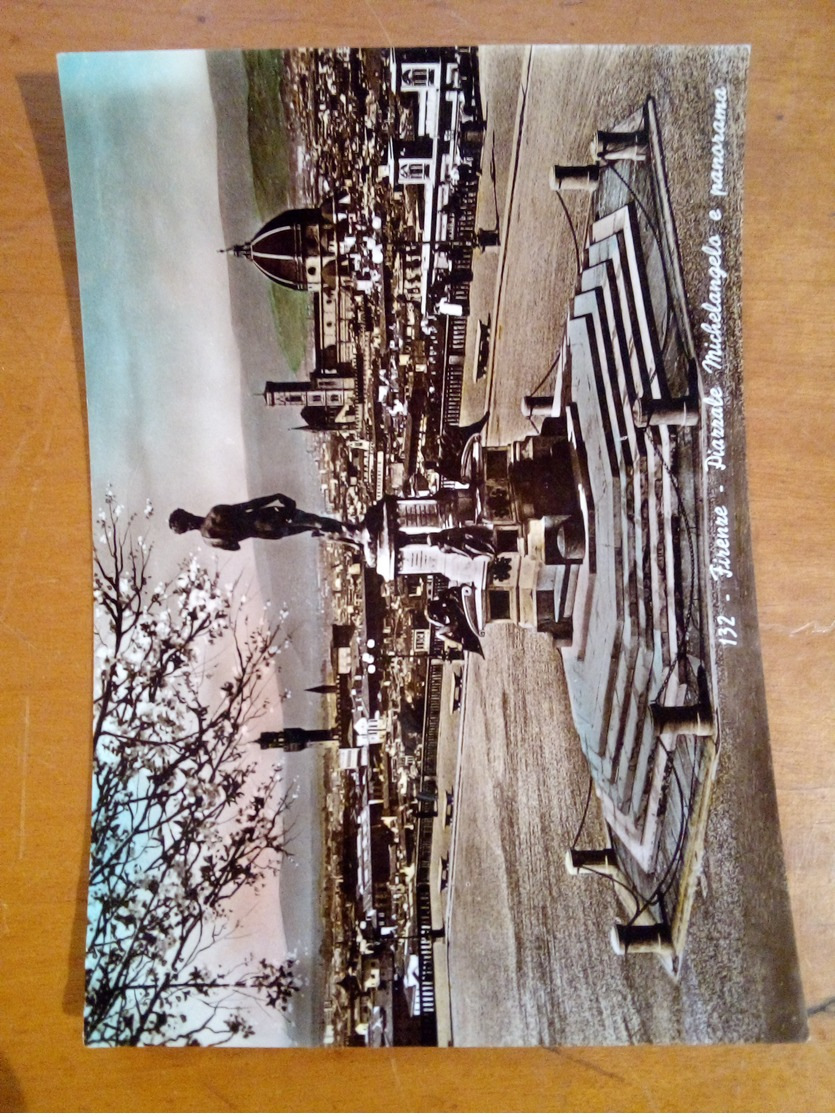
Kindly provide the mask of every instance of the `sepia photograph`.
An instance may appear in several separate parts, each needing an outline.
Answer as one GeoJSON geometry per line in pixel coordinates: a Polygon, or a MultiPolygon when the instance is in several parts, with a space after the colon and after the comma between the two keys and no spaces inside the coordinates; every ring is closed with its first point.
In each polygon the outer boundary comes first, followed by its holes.
{"type": "Polygon", "coordinates": [[[93,753],[84,1032],[88,1046],[522,1046],[795,1042],[807,1035],[770,756],[752,566],[745,457],[741,277],[747,47],[454,46],[63,54],[59,60],[81,298],[93,516],[93,753]]]}

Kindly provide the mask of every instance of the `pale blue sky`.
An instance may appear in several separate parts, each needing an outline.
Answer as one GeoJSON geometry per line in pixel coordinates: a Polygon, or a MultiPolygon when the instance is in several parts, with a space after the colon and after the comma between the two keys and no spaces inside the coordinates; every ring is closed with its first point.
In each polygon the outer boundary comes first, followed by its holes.
{"type": "MultiPolygon", "coordinates": [[[[69,155],[81,296],[90,439],[93,513],[101,506],[109,483],[128,510],[140,513],[149,497],[156,510],[152,528],[155,577],[171,576],[181,558],[201,546],[199,536],[176,536],[167,529],[167,514],[179,504],[201,513],[217,502],[242,500],[249,493],[242,427],[242,384],[257,383],[264,370],[248,369],[245,381],[233,326],[227,257],[217,252],[225,245],[218,192],[217,127],[204,52],[65,54],[58,59],[69,155]]],[[[243,912],[247,924],[236,938],[238,949],[284,953],[277,882],[243,912]]],[[[235,556],[202,548],[202,560],[221,559],[226,581],[238,577],[258,611],[258,582],[251,543],[235,556]]],[[[260,1043],[281,1044],[288,1041],[283,1023],[257,1015],[260,1043]]],[[[255,759],[266,768],[276,759],[255,749],[255,759]]],[[[277,682],[273,699],[279,707],[277,682]]]]}
{"type": "Polygon", "coordinates": [[[232,328],[227,262],[217,251],[224,243],[218,198],[216,124],[203,52],[62,55],[59,62],[70,159],[82,306],[90,429],[93,502],[96,508],[109,481],[127,507],[141,508],[149,495],[161,513],[182,502],[184,476],[195,507],[240,498],[247,491],[241,431],[240,357],[232,328]]]}

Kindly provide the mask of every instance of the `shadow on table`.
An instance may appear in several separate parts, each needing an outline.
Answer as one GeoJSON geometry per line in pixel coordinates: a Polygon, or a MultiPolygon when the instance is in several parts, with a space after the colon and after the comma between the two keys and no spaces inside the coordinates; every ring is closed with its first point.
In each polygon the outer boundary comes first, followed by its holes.
{"type": "Polygon", "coordinates": [[[87,889],[89,860],[86,844],[78,873],[75,908],[70,938],[66,981],[62,1003],[63,1010],[66,1015],[79,1016],[83,1014],[85,1001],[85,969],[87,918],[87,889]]]}
{"type": "Polygon", "coordinates": [[[17,81],[34,140],[49,203],[62,269],[69,323],[72,335],[78,386],[83,415],[86,423],[86,406],[80,302],[69,173],[60,89],[57,73],[18,74],[17,81]]]}
{"type": "Polygon", "coordinates": [[[4,1054],[0,1053],[0,1112],[25,1112],[25,1099],[20,1084],[4,1054]]]}

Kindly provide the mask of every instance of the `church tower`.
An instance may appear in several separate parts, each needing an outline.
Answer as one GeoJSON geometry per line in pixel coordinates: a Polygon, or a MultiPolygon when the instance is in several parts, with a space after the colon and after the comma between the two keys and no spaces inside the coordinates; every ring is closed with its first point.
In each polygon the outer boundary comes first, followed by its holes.
{"type": "Polygon", "coordinates": [[[262,732],[258,739],[261,749],[281,749],[286,752],[299,752],[304,750],[311,744],[338,744],[338,738],[336,728],[307,729],[296,727],[286,727],[281,730],[262,732]]]}
{"type": "Polygon", "coordinates": [[[356,423],[356,383],[354,377],[342,376],[319,376],[314,373],[308,381],[267,381],[263,394],[267,407],[286,406],[296,406],[301,408],[301,416],[308,428],[315,430],[331,430],[342,427],[353,427],[356,423]]]}

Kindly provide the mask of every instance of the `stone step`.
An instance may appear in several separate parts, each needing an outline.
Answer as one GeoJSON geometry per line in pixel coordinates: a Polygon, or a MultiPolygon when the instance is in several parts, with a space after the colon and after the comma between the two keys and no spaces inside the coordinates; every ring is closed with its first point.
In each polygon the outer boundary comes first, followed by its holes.
{"type": "MultiPolygon", "coordinates": [[[[644,599],[642,552],[646,530],[641,521],[642,500],[641,465],[633,466],[626,463],[621,455],[616,479],[623,498],[620,510],[621,530],[621,552],[614,559],[617,564],[621,591],[618,630],[619,639],[607,672],[607,687],[602,699],[601,721],[596,751],[608,758],[606,773],[609,778],[616,769],[624,737],[616,729],[628,715],[627,695],[631,692],[632,676],[640,645],[648,640],[644,599]]],[[[602,425],[605,431],[607,413],[610,418],[619,412],[624,423],[631,423],[631,414],[627,411],[628,418],[623,418],[623,401],[613,399],[612,392],[613,353],[611,345],[604,347],[599,301],[590,302],[586,295],[579,302],[580,308],[588,307],[594,328],[586,321],[585,346],[576,346],[576,329],[572,358],[577,364],[576,373],[586,381],[591,373],[585,362],[591,354],[598,386],[598,403],[602,425]]]]}
{"type": "Polygon", "coordinates": [[[657,365],[651,351],[647,354],[639,320],[644,313],[641,293],[639,289],[637,307],[635,291],[632,286],[624,242],[622,234],[616,234],[588,247],[589,272],[605,265],[612,278],[614,294],[619,306],[632,376],[632,383],[636,396],[645,396],[660,392],[657,373],[657,365]]]}
{"type": "MultiPolygon", "coordinates": [[[[598,290],[603,294],[605,309],[604,319],[616,359],[619,393],[625,409],[631,416],[634,402],[645,394],[645,385],[638,362],[632,319],[624,318],[623,305],[625,301],[612,259],[606,259],[586,268],[581,275],[580,285],[583,292],[598,290]]],[[[635,427],[633,420],[633,426],[638,453],[644,453],[645,430],[635,427]]]]}
{"type": "Polygon", "coordinates": [[[656,691],[677,653],[672,532],[674,493],[661,457],[670,460],[670,432],[661,427],[649,435],[634,426],[632,401],[649,389],[657,398],[662,389],[658,374],[657,331],[641,281],[643,258],[625,207],[619,223],[607,219],[612,227],[603,243],[590,247],[589,258],[598,257],[583,273],[567,332],[572,388],[581,415],[593,416],[586,441],[595,444],[588,461],[598,508],[597,522],[610,576],[595,588],[589,623],[591,631],[581,687],[586,693],[583,744],[598,779],[622,812],[637,820],[644,815],[655,750],[655,734],[647,712],[648,690],[656,691]],[[599,493],[605,493],[606,512],[601,516],[599,493]],[[648,366],[644,355],[647,347],[652,355],[648,366]]]}
{"type": "Polygon", "coordinates": [[[629,396],[619,346],[613,345],[611,335],[612,327],[604,291],[599,286],[576,295],[573,301],[572,316],[588,315],[592,320],[600,363],[604,370],[607,407],[614,436],[619,444],[616,448],[628,465],[632,465],[641,452],[636,440],[636,430],[632,413],[632,401],[629,396]]]}
{"type": "MultiPolygon", "coordinates": [[[[656,452],[654,443],[647,449],[646,442],[652,438],[659,439],[660,448],[668,450],[664,457],[669,458],[669,433],[664,427],[645,438],[644,433],[635,429],[631,409],[632,393],[642,388],[643,380],[638,351],[629,344],[629,338],[634,336],[631,330],[626,332],[626,347],[631,359],[633,389],[630,393],[626,371],[622,363],[622,350],[612,342],[613,335],[617,338],[619,326],[608,317],[616,315],[615,305],[640,304],[640,290],[634,299],[627,298],[623,289],[625,282],[634,278],[634,270],[625,277],[621,274],[618,281],[621,300],[610,299],[603,293],[604,313],[601,317],[582,295],[575,299],[575,305],[594,313],[598,332],[608,331],[610,354],[618,368],[617,392],[622,402],[622,411],[626,412],[623,423],[615,424],[621,438],[625,424],[633,432],[630,444],[633,454],[643,449],[648,463],[648,475],[649,519],[651,523],[656,515],[669,516],[673,495],[670,481],[656,452]],[[660,470],[661,490],[660,512],[652,507],[657,504],[654,477],[660,470]]],[[[656,572],[653,566],[653,599],[656,603],[656,619],[660,622],[668,601],[674,601],[673,595],[668,592],[664,595],[656,572]]],[[[604,287],[609,288],[612,266],[612,261],[604,261],[611,266],[605,270],[598,264],[588,270],[596,281],[604,280],[604,287]]],[[[633,258],[637,266],[643,260],[640,242],[633,246],[633,258]]],[[[673,613],[666,623],[675,638],[675,617],[673,613]]],[[[649,336],[655,336],[654,321],[650,320],[646,325],[651,325],[649,336]]],[[[657,376],[652,385],[656,393],[660,390],[657,376]]],[[[658,546],[659,540],[657,533],[652,544],[658,546]]],[[[675,654],[675,640],[673,638],[671,654],[675,654]]],[[[666,531],[661,533],[661,538],[669,539],[666,531]]],[[[602,353],[604,347],[598,344],[598,353],[602,353]]],[[[611,414],[613,401],[609,401],[609,409],[611,414]]],[[[634,313],[629,320],[634,326],[634,313]]],[[[666,567],[672,571],[672,566],[667,562],[666,567]]],[[[587,283],[584,275],[581,286],[587,283]]],[[[673,555],[669,547],[669,559],[673,555]]]]}
{"type": "MultiPolygon", "coordinates": [[[[629,308],[626,321],[630,324],[634,339],[640,339],[640,346],[636,346],[633,370],[636,386],[644,383],[644,374],[649,376],[650,393],[657,398],[669,393],[664,374],[656,325],[653,314],[635,207],[630,204],[595,222],[592,229],[593,242],[589,247],[589,263],[610,259],[614,265],[622,306],[629,308]],[[640,355],[642,347],[646,369],[642,371],[640,355]]],[[[674,597],[674,565],[670,526],[675,500],[671,482],[662,460],[670,462],[671,436],[668,428],[660,427],[647,440],[648,479],[651,501],[657,494],[651,477],[661,475],[659,506],[655,512],[650,508],[649,519],[654,547],[663,549],[665,578],[657,577],[656,564],[652,563],[653,581],[654,626],[661,631],[667,663],[678,654],[674,597]],[[660,520],[663,527],[660,535],[652,529],[660,520]]]]}
{"type": "Polygon", "coordinates": [[[561,619],[571,617],[573,613],[580,568],[579,563],[567,566],[558,567],[554,587],[554,616],[561,619]]]}
{"type": "Polygon", "coordinates": [[[589,267],[595,266],[608,260],[613,267],[625,327],[634,347],[636,362],[636,387],[641,395],[653,395],[661,399],[669,395],[649,286],[647,271],[634,212],[634,206],[628,205],[596,223],[593,228],[599,233],[589,244],[586,251],[589,267]]]}
{"type": "Polygon", "coordinates": [[[601,725],[607,725],[612,698],[610,670],[613,657],[621,642],[624,606],[619,568],[622,558],[622,494],[618,457],[609,427],[601,421],[600,380],[602,375],[593,330],[587,317],[570,319],[567,327],[572,370],[572,390],[579,414],[584,417],[584,443],[595,508],[597,567],[588,616],[588,635],[584,659],[579,661],[566,654],[567,671],[575,676],[576,718],[584,752],[590,760],[605,750],[606,737],[601,732],[601,725]]]}
{"type": "MultiPolygon", "coordinates": [[[[593,245],[616,238],[624,267],[627,290],[634,308],[634,320],[637,326],[651,383],[654,377],[663,377],[663,364],[640,236],[637,215],[634,203],[630,203],[593,223],[588,263],[595,263],[593,245]]],[[[662,382],[662,395],[666,387],[662,382]]]]}

